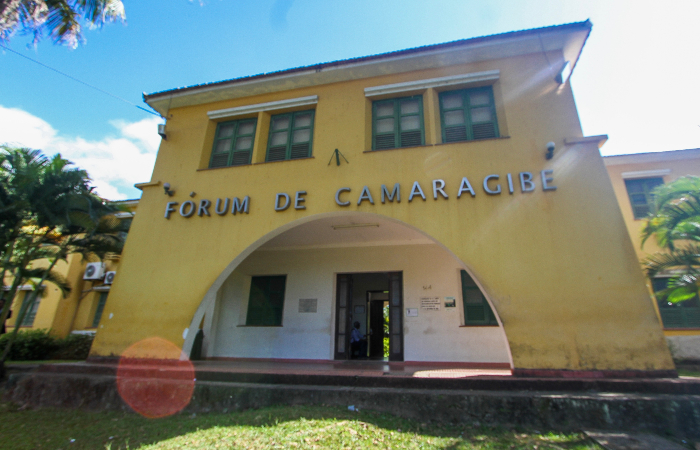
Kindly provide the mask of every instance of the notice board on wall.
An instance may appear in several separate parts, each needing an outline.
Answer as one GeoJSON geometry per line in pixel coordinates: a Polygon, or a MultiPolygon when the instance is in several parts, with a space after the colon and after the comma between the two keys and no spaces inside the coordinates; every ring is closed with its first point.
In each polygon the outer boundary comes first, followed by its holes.
{"type": "Polygon", "coordinates": [[[441,311],[441,297],[420,297],[420,309],[427,311],[441,311]]]}

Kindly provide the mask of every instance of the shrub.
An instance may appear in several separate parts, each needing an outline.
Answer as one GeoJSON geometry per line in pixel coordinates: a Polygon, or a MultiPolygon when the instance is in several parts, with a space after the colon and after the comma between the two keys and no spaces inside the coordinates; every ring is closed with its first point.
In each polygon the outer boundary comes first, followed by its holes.
{"type": "MultiPolygon", "coordinates": [[[[40,360],[47,359],[58,347],[57,339],[50,335],[48,330],[36,330],[20,331],[17,335],[14,341],[10,352],[7,359],[16,361],[23,360],[40,360]]],[[[0,335],[0,352],[4,351],[11,333],[0,335]]]]}
{"type": "Polygon", "coordinates": [[[68,360],[83,360],[87,359],[92,343],[94,339],[94,335],[70,334],[65,339],[57,340],[58,348],[51,354],[49,359],[68,360]]]}
{"type": "MultiPolygon", "coordinates": [[[[53,359],[70,360],[83,360],[87,358],[94,336],[92,335],[85,335],[71,334],[63,339],[59,339],[49,334],[48,330],[30,330],[26,331],[20,331],[17,335],[7,359],[10,361],[29,361],[53,359]]],[[[5,350],[10,333],[0,335],[0,354],[5,350]]]]}

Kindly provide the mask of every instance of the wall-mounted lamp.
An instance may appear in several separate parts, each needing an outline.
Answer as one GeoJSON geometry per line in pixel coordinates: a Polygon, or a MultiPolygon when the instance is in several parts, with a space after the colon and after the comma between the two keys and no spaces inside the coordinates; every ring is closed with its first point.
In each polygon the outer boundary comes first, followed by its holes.
{"type": "Polygon", "coordinates": [[[171,190],[170,187],[171,187],[169,183],[164,183],[163,187],[166,195],[171,196],[171,197],[175,194],[175,190],[171,190]]]}
{"type": "Polygon", "coordinates": [[[163,140],[167,140],[166,131],[166,125],[164,124],[158,124],[158,133],[161,137],[163,140]]]}
{"type": "Polygon", "coordinates": [[[552,159],[555,148],[555,143],[550,141],[550,142],[547,143],[546,159],[548,160],[552,159]]]}

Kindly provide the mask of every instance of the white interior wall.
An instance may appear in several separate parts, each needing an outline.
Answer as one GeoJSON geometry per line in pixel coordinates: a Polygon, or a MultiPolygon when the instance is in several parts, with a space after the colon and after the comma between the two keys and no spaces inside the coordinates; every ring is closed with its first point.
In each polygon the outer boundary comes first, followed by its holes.
{"type": "MultiPolygon", "coordinates": [[[[418,308],[418,317],[404,317],[404,360],[409,361],[443,361],[509,363],[507,344],[501,327],[462,327],[460,267],[453,257],[436,244],[296,250],[257,251],[245,260],[223,285],[217,315],[214,319],[210,339],[214,344],[207,356],[328,360],[333,358],[333,344],[336,273],[388,272],[403,271],[404,295],[404,308],[418,308]],[[287,274],[282,327],[245,327],[245,321],[251,276],[287,274]],[[420,297],[440,297],[442,305],[439,311],[429,311],[421,309],[420,297]],[[317,313],[298,313],[299,299],[318,299],[317,313]],[[456,297],[457,308],[444,308],[444,297],[456,297]]],[[[353,296],[365,298],[358,285],[353,296]]]]}

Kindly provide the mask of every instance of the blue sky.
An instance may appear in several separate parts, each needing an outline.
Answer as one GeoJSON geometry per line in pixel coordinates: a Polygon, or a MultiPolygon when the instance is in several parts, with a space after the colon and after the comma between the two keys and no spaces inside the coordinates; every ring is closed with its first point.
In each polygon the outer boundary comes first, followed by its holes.
{"type": "MultiPolygon", "coordinates": [[[[616,154],[700,148],[700,33],[697,26],[700,4],[697,0],[667,0],[663,2],[616,0],[559,1],[541,0],[502,0],[492,1],[450,0],[415,1],[373,0],[332,1],[324,0],[151,0],[138,2],[125,0],[127,24],[114,23],[97,30],[85,30],[86,43],[73,50],[44,41],[33,48],[28,37],[15,34],[9,48],[143,107],[141,92],[152,92],[312,64],[485,35],[591,19],[594,28],[571,80],[585,135],[609,134],[610,138],[601,153],[616,154]]],[[[159,119],[130,105],[95,91],[14,54],[0,49],[0,140],[41,149],[50,154],[59,152],[90,172],[100,195],[114,199],[139,197],[132,184],[149,180],[159,140],[155,130],[159,119]]]]}

